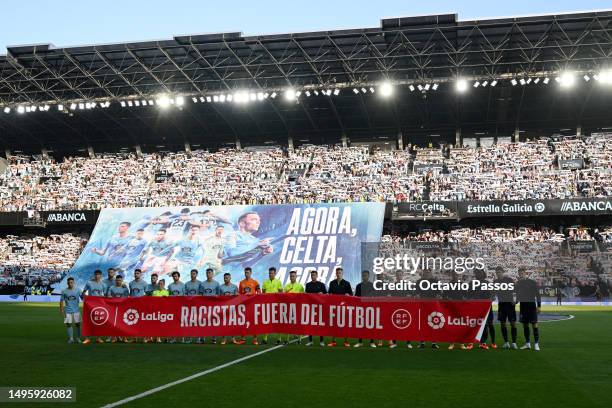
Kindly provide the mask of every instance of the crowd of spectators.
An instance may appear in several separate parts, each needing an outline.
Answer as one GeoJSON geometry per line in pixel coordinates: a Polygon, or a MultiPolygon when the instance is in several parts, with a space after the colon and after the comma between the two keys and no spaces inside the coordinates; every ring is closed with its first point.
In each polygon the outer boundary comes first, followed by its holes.
{"type": "Polygon", "coordinates": [[[547,139],[535,141],[466,148],[412,149],[385,151],[361,147],[349,147],[305,145],[293,150],[274,148],[251,150],[226,149],[215,152],[199,150],[194,152],[137,154],[104,154],[93,157],[71,157],[58,162],[48,157],[11,156],[6,171],[0,175],[0,211],[75,209],[97,209],[115,207],[190,205],[306,203],[312,202],[449,200],[536,199],[612,196],[612,134],[584,138],[571,138],[553,142],[547,139]],[[559,162],[568,159],[580,159],[581,165],[574,168],[561,168],[559,162]]]}
{"type": "MultiPolygon", "coordinates": [[[[519,268],[526,268],[548,296],[554,296],[558,287],[567,298],[580,297],[594,297],[597,290],[608,292],[608,288],[612,287],[612,248],[608,236],[612,231],[612,226],[606,226],[593,229],[582,227],[574,227],[557,230],[551,228],[523,226],[523,227],[494,227],[471,228],[465,227],[448,230],[426,230],[416,233],[398,233],[383,235],[381,250],[384,257],[393,254],[408,254],[412,257],[455,254],[473,257],[481,257],[486,265],[485,270],[491,280],[498,278],[497,271],[501,268],[506,275],[517,278],[519,268]],[[424,245],[420,243],[448,243],[451,247],[424,245]]],[[[412,274],[402,272],[403,279],[417,280],[426,274],[438,280],[447,281],[453,279],[453,275],[446,270],[434,268],[412,274]]],[[[460,278],[469,281],[472,277],[469,271],[460,278]]],[[[398,279],[392,272],[387,279],[398,279]]]]}
{"type": "Polygon", "coordinates": [[[0,288],[5,286],[47,287],[58,281],[73,265],[87,241],[88,236],[66,233],[46,236],[16,236],[10,235],[0,238],[0,288]]]}

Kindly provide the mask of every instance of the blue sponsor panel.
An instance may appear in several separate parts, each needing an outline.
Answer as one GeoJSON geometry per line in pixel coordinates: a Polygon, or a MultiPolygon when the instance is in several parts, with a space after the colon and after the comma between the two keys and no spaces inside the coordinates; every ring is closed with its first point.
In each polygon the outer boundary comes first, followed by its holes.
{"type": "Polygon", "coordinates": [[[75,277],[78,287],[83,287],[97,269],[117,268],[128,281],[132,280],[134,268],[141,268],[147,281],[152,273],[165,276],[176,270],[181,273],[181,280],[188,281],[190,269],[198,269],[201,281],[205,278],[205,268],[212,268],[219,281],[222,273],[231,272],[233,283],[243,279],[243,271],[246,266],[253,268],[253,277],[261,282],[267,277],[270,265],[277,268],[279,277],[285,284],[290,270],[298,270],[298,280],[307,282],[310,270],[318,270],[321,279],[327,284],[334,276],[334,270],[338,265],[344,268],[345,278],[354,285],[360,281],[362,242],[379,242],[382,232],[385,203],[327,203],[319,204],[251,205],[146,208],[102,209],[90,240],[68,275],[75,277]]]}

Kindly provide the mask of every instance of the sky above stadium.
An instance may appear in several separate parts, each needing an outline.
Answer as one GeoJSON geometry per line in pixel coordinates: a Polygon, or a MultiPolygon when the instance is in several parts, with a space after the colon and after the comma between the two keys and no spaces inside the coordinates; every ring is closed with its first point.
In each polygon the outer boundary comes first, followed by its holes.
{"type": "Polygon", "coordinates": [[[5,54],[7,46],[17,45],[51,43],[58,47],[63,46],[167,39],[177,35],[228,32],[240,32],[251,35],[368,27],[377,27],[381,18],[449,13],[457,13],[460,20],[488,17],[500,17],[522,15],[612,9],[611,0],[538,0],[490,1],[481,0],[463,1],[335,0],[254,1],[234,0],[230,2],[198,0],[165,1],[157,0],[109,0],[105,1],[49,0],[13,1],[2,6],[0,29],[0,54],[5,54]]]}

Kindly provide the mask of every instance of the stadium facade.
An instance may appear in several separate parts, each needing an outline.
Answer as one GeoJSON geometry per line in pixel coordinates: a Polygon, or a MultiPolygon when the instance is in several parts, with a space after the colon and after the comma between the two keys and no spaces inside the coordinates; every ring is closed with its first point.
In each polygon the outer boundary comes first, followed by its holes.
{"type": "Polygon", "coordinates": [[[609,87],[599,85],[609,81],[612,11],[461,21],[454,14],[384,19],[379,27],[317,32],[253,36],[231,33],[183,36],[161,41],[57,48],[49,44],[8,47],[7,54],[0,57],[0,144],[3,148],[39,154],[42,149],[60,154],[140,147],[143,151],[183,149],[186,143],[193,147],[241,146],[271,144],[292,146],[307,143],[377,142],[398,145],[450,142],[457,145],[464,138],[519,138],[557,134],[590,134],[611,127],[608,105],[609,87]],[[161,94],[165,105],[180,97],[184,104],[171,112],[161,112],[155,105],[161,94]],[[380,85],[387,82],[394,86],[392,99],[381,97],[380,85]],[[571,89],[558,89],[563,80],[577,82],[571,89]],[[470,89],[461,94],[455,92],[458,80],[470,89]],[[298,96],[289,101],[282,96],[289,89],[298,96]]]}
{"type": "MultiPolygon", "coordinates": [[[[612,11],[466,21],[459,21],[454,14],[386,19],[374,28],[245,37],[238,33],[183,36],[163,41],[57,48],[49,44],[9,47],[6,55],[0,57],[0,144],[9,160],[14,155],[51,157],[76,156],[95,157],[95,153],[127,153],[174,152],[221,148],[282,148],[284,152],[306,144],[368,146],[373,150],[403,150],[408,146],[484,146],[542,138],[551,140],[608,133],[612,127],[609,104],[612,93],[612,11]]],[[[428,191],[418,198],[390,201],[385,212],[385,233],[404,235],[418,231],[484,227],[594,227],[612,224],[612,202],[607,194],[498,200],[472,198],[430,199],[428,191]]],[[[6,234],[91,231],[99,215],[98,209],[65,206],[37,212],[26,210],[0,212],[0,227],[6,234]]],[[[409,168],[409,173],[445,172],[444,166],[426,160],[409,168]]],[[[554,163],[562,170],[588,169],[582,156],[554,163]]],[[[171,174],[155,173],[155,183],[164,183],[171,174]]],[[[449,155],[443,148],[441,160],[449,155]]]]}

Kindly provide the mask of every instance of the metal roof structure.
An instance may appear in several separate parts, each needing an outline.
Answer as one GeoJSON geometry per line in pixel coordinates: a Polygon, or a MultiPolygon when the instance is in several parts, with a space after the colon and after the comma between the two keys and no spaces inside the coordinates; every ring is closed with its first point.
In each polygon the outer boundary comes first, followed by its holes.
{"type": "Polygon", "coordinates": [[[612,67],[612,11],[598,12],[468,21],[458,21],[455,14],[385,19],[377,28],[370,28],[244,37],[239,33],[181,36],[162,41],[56,48],[49,44],[9,47],[6,55],[0,55],[0,145],[6,148],[71,148],[92,145],[180,145],[185,141],[205,145],[229,143],[239,139],[250,144],[285,140],[288,135],[302,141],[337,140],[343,135],[354,139],[404,134],[408,137],[453,137],[456,128],[479,134],[507,135],[517,128],[544,129],[612,126],[609,110],[610,91],[580,79],[612,67]],[[311,93],[312,97],[301,96],[294,101],[268,97],[250,104],[198,102],[219,95],[281,93],[289,88],[311,93]],[[512,86],[511,79],[553,77],[566,70],[577,73],[582,85],[566,93],[551,85],[512,86]],[[172,97],[182,95],[186,105],[162,112],[154,106],[122,108],[119,101],[152,100],[162,93],[172,97]],[[485,82],[499,81],[496,87],[471,88],[465,95],[457,95],[453,87],[457,78],[485,82]],[[388,81],[396,85],[394,96],[386,100],[368,90],[388,81]],[[71,104],[111,102],[108,109],[69,110],[71,104]],[[13,113],[21,107],[50,105],[49,109],[21,115],[13,113]],[[418,90],[414,87],[435,84],[439,89],[418,90]],[[338,88],[339,95],[320,94],[338,88]],[[59,104],[67,106],[62,112],[56,109],[59,104]]]}

